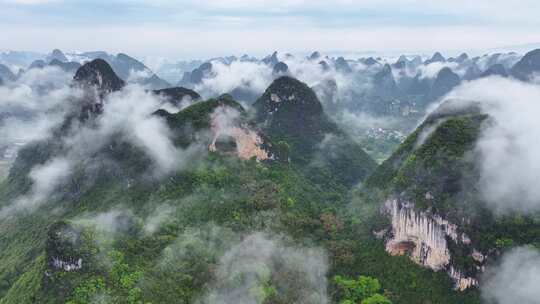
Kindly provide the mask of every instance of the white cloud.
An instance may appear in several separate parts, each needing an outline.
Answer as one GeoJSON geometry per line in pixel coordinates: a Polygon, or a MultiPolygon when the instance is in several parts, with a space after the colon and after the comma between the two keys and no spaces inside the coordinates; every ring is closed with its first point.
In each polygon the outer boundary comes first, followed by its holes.
{"type": "Polygon", "coordinates": [[[540,298],[540,267],[540,252],[532,248],[522,247],[513,250],[504,254],[500,265],[488,270],[485,276],[481,289],[483,299],[489,303],[498,304],[512,303],[529,304],[537,304],[540,298]]]}
{"type": "MultiPolygon", "coordinates": [[[[421,77],[424,78],[428,78],[432,79],[437,77],[438,73],[444,68],[447,67],[451,69],[455,72],[458,65],[457,63],[439,62],[434,62],[427,65],[422,65],[418,67],[418,71],[422,72],[421,73],[421,77]]],[[[413,77],[416,75],[409,75],[413,77]]]]}
{"type": "Polygon", "coordinates": [[[229,249],[219,260],[216,276],[216,281],[212,283],[209,292],[197,303],[214,304],[225,304],[229,303],[248,304],[262,304],[266,296],[264,286],[273,286],[278,294],[284,292],[295,297],[295,303],[324,304],[328,302],[326,272],[328,268],[325,253],[321,250],[312,248],[287,246],[280,238],[276,238],[260,232],[256,232],[244,238],[243,241],[229,249]],[[288,274],[289,281],[282,276],[276,280],[273,276],[280,272],[288,274]]]}
{"type": "Polygon", "coordinates": [[[68,87],[72,76],[55,67],[47,67],[43,69],[33,69],[26,72],[16,81],[5,86],[0,86],[0,111],[5,117],[0,123],[0,146],[13,144],[15,142],[25,143],[36,140],[46,138],[54,127],[61,123],[66,110],[72,106],[71,100],[81,96],[81,92],[74,88],[68,87]]]}
{"type": "Polygon", "coordinates": [[[214,61],[212,64],[213,77],[204,79],[202,84],[196,86],[195,90],[204,96],[209,97],[214,97],[227,92],[230,92],[236,88],[243,88],[246,90],[255,94],[261,94],[269,86],[273,79],[272,74],[272,70],[265,65],[260,63],[244,62],[237,61],[232,63],[229,65],[214,61]]]}
{"type": "Polygon", "coordinates": [[[149,216],[145,219],[143,229],[147,234],[152,234],[156,232],[161,226],[164,223],[172,218],[174,213],[176,210],[175,208],[168,204],[157,205],[156,207],[149,216]]]}
{"type": "Polygon", "coordinates": [[[193,145],[184,150],[175,147],[172,141],[172,134],[164,120],[152,114],[163,105],[163,100],[137,85],[130,85],[121,91],[113,93],[106,98],[103,114],[97,117],[97,128],[84,126],[80,129],[76,129],[72,135],[65,139],[66,146],[71,148],[67,153],[75,160],[83,160],[93,153],[98,152],[114,138],[120,138],[140,148],[153,162],[158,175],[165,174],[181,168],[187,165],[197,156],[201,155],[201,146],[193,145]]]}
{"type": "Polygon", "coordinates": [[[58,186],[65,182],[71,173],[71,162],[64,158],[54,158],[46,163],[35,167],[30,171],[29,176],[33,183],[29,193],[21,197],[19,197],[11,204],[5,207],[0,210],[0,219],[10,216],[17,212],[24,211],[32,212],[47,200],[52,198],[54,192],[58,186]]]}
{"type": "Polygon", "coordinates": [[[152,71],[151,71],[147,69],[143,70],[137,71],[131,69],[128,77],[127,82],[132,83],[134,83],[145,80],[146,79],[151,77],[152,75],[152,71]]]}
{"type": "MultiPolygon", "coordinates": [[[[66,148],[44,165],[33,168],[29,176],[33,183],[32,187],[28,193],[16,199],[7,207],[0,212],[2,217],[22,210],[33,211],[47,201],[55,200],[53,194],[62,183],[70,176],[72,168],[81,163],[85,163],[84,170],[91,170],[96,164],[92,162],[101,151],[106,148],[115,139],[130,143],[148,156],[152,165],[150,173],[161,176],[189,165],[207,151],[206,147],[195,144],[185,149],[178,148],[173,144],[171,132],[163,119],[152,114],[163,105],[164,100],[136,85],[131,85],[121,91],[108,95],[105,101],[104,112],[97,117],[94,124],[78,124],[77,120],[73,120],[73,128],[66,136],[54,139],[66,148]]],[[[0,103],[0,109],[7,109],[14,105],[21,107],[23,115],[6,119],[0,127],[0,133],[5,135],[0,144],[9,144],[13,142],[48,139],[53,128],[63,122],[67,113],[79,113],[81,92],[77,89],[68,86],[71,82],[59,77],[59,83],[55,84],[55,69],[47,69],[48,73],[42,71],[24,76],[20,82],[11,84],[7,87],[0,87],[0,103]],[[42,79],[50,77],[53,84],[42,79]],[[46,90],[41,88],[45,84],[46,90]]]]}
{"type": "Polygon", "coordinates": [[[480,102],[483,111],[491,117],[490,123],[486,125],[476,146],[476,152],[479,157],[481,178],[480,183],[482,193],[489,205],[499,212],[514,211],[527,213],[540,211],[540,157],[540,144],[538,140],[540,136],[540,86],[497,77],[493,77],[467,83],[457,88],[447,96],[447,99],[467,100],[480,102]]]}
{"type": "Polygon", "coordinates": [[[125,231],[129,228],[130,224],[134,217],[132,212],[128,209],[116,208],[118,209],[113,209],[106,212],[94,213],[86,213],[82,215],[75,219],[75,223],[85,226],[90,226],[97,230],[98,232],[107,234],[108,235],[113,235],[123,231],[125,231]]]}

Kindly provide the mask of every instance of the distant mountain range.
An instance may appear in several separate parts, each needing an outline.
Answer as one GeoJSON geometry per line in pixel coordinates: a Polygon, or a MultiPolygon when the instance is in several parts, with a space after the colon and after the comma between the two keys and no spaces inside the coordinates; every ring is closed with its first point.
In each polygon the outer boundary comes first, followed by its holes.
{"type": "Polygon", "coordinates": [[[123,80],[129,83],[135,83],[140,84],[152,89],[159,89],[169,87],[169,83],[158,76],[141,62],[125,54],[112,55],[101,51],[72,54],[64,54],[60,49],[55,49],[50,54],[44,55],[22,52],[9,52],[0,54],[0,63],[12,67],[12,69],[17,69],[16,73],[20,75],[27,69],[42,68],[49,66],[57,67],[68,73],[74,74],[81,65],[95,59],[103,59],[110,65],[118,76],[123,80]]]}

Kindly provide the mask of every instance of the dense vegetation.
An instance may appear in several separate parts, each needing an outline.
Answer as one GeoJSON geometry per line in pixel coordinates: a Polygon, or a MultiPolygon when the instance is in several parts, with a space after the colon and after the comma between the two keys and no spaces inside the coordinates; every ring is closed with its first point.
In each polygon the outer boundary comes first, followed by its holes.
{"type": "MultiPolygon", "coordinates": [[[[414,303],[479,303],[478,291],[456,292],[448,275],[421,268],[404,256],[394,257],[386,253],[383,240],[373,237],[373,231],[389,224],[387,219],[379,214],[380,203],[390,195],[401,195],[416,202],[418,208],[431,208],[454,219],[474,209],[473,224],[465,228],[474,240],[486,248],[533,242],[539,226],[532,218],[494,218],[482,213],[481,204],[459,204],[466,193],[460,181],[475,174],[475,170],[464,156],[471,148],[486,117],[479,114],[457,115],[428,121],[405,141],[395,153],[366,180],[375,168],[375,162],[325,115],[315,94],[304,84],[285,76],[277,80],[255,104],[255,120],[228,95],[195,104],[175,114],[160,110],[153,114],[165,120],[173,132],[175,145],[182,149],[198,144],[204,147],[184,167],[162,176],[152,174],[151,161],[142,151],[119,138],[113,138],[89,159],[80,160],[70,178],[34,212],[25,212],[0,220],[0,303],[202,303],[239,302],[246,296],[257,303],[359,303],[363,304],[414,303]],[[220,106],[238,110],[240,123],[248,125],[264,137],[266,147],[280,157],[268,161],[242,160],[230,154],[206,151],[212,113],[220,106]],[[426,190],[438,197],[437,205],[425,199],[426,190]],[[364,181],[366,186],[354,187],[364,181]]],[[[68,148],[58,137],[28,145],[22,150],[7,179],[0,184],[0,207],[4,207],[31,189],[30,170],[68,148]]]]}
{"type": "MultiPolygon", "coordinates": [[[[385,197],[397,197],[403,200],[413,202],[416,209],[440,215],[459,226],[472,241],[476,249],[496,255],[513,246],[529,244],[538,244],[540,240],[540,216],[508,215],[496,215],[486,206],[478,189],[479,170],[473,157],[473,151],[483,125],[491,122],[488,116],[471,111],[447,114],[436,112],[401,145],[391,158],[384,162],[366,182],[368,188],[381,190],[385,197]]],[[[471,257],[471,249],[450,246],[454,264],[464,269],[471,275],[478,274],[471,257]]]]}
{"type": "Polygon", "coordinates": [[[295,79],[288,77],[279,77],[254,104],[255,121],[272,142],[278,143],[285,142],[289,148],[289,157],[292,164],[305,171],[306,175],[321,182],[332,177],[349,186],[354,185],[368,176],[376,167],[375,161],[353,140],[342,130],[324,113],[322,105],[315,93],[305,84],[295,79]]]}
{"type": "MultiPolygon", "coordinates": [[[[278,164],[265,165],[251,161],[247,162],[211,155],[207,161],[192,171],[179,173],[169,178],[169,182],[148,186],[136,185],[141,189],[126,191],[121,182],[110,180],[94,187],[77,204],[64,214],[42,218],[33,215],[7,224],[14,228],[2,237],[4,260],[17,269],[11,272],[3,272],[4,303],[28,303],[35,299],[47,302],[69,301],[82,304],[92,296],[104,296],[116,303],[132,303],[129,298],[154,303],[189,303],[205,294],[219,258],[239,235],[257,231],[288,235],[296,245],[321,246],[327,249],[330,256],[328,278],[335,274],[354,277],[365,274],[378,278],[385,289],[387,297],[395,303],[412,303],[419,299],[441,303],[454,303],[460,295],[452,291],[449,279],[443,274],[437,274],[420,268],[405,258],[387,257],[382,243],[372,239],[366,227],[370,208],[358,203],[364,212],[360,216],[347,213],[348,196],[343,187],[314,184],[287,166],[278,164]],[[51,248],[47,235],[61,217],[76,229],[82,229],[76,256],[84,258],[81,272],[68,272],[51,267],[49,259],[54,250],[66,251],[59,248],[51,248]],[[107,212],[116,208],[127,208],[133,213],[120,230],[112,232],[95,226],[85,213],[107,212]],[[162,208],[165,203],[173,210],[159,229],[152,234],[145,233],[144,225],[154,208],[162,208]],[[30,248],[35,249],[22,256],[19,251],[30,248]],[[21,229],[28,226],[34,229],[21,229]]],[[[276,288],[276,297],[269,297],[265,303],[291,303],[288,299],[279,299],[282,290],[276,288]]],[[[270,286],[288,284],[284,281],[276,282],[271,280],[286,280],[282,273],[275,272],[269,282],[270,286]]],[[[341,300],[337,287],[330,286],[332,291],[336,287],[335,300],[341,300]]]]}

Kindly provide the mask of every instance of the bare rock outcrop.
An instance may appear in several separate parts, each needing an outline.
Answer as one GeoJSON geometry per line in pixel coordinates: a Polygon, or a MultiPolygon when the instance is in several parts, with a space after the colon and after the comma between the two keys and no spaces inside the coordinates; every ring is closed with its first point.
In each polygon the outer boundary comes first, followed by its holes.
{"type": "Polygon", "coordinates": [[[242,159],[250,159],[254,157],[259,161],[271,159],[269,152],[262,148],[263,142],[262,138],[253,130],[246,125],[241,125],[236,122],[239,115],[238,111],[228,108],[219,108],[211,115],[211,128],[213,139],[208,149],[213,152],[218,151],[233,153],[242,159]],[[228,141],[223,144],[228,145],[229,149],[220,148],[223,140],[228,141]]]}
{"type": "MultiPolygon", "coordinates": [[[[386,251],[392,255],[408,255],[412,260],[418,264],[435,271],[446,271],[454,282],[456,289],[462,291],[472,287],[478,286],[478,279],[466,275],[452,264],[452,258],[448,242],[453,242],[459,245],[466,246],[470,246],[470,239],[463,233],[459,231],[459,227],[438,215],[415,210],[414,204],[407,202],[402,202],[397,199],[392,199],[385,202],[384,207],[384,212],[390,216],[392,225],[390,236],[387,240],[386,245],[386,251]]],[[[480,263],[486,259],[480,252],[473,250],[472,256],[474,260],[480,263]]]]}

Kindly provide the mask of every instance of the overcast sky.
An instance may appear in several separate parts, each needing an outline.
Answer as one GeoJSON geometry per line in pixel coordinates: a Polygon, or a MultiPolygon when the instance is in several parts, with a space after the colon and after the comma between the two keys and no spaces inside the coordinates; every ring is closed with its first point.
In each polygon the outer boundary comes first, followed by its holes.
{"type": "Polygon", "coordinates": [[[240,55],[246,53],[261,55],[276,50],[291,52],[324,51],[421,51],[482,50],[498,47],[540,42],[540,0],[503,1],[499,0],[403,0],[399,1],[371,0],[121,0],[114,1],[96,0],[0,0],[0,49],[31,50],[47,52],[54,48],[60,48],[66,51],[89,50],[106,50],[114,53],[122,51],[139,56],[166,56],[191,58],[231,54],[240,55]]]}

